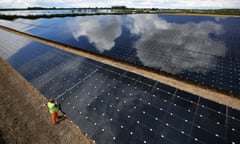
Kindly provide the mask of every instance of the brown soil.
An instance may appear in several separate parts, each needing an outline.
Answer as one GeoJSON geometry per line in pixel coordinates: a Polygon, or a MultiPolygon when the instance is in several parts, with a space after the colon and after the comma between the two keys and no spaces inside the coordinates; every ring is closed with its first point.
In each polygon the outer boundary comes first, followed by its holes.
{"type": "Polygon", "coordinates": [[[54,126],[51,122],[51,118],[46,106],[45,105],[47,101],[40,93],[10,66],[6,62],[0,58],[0,144],[26,144],[30,143],[39,144],[92,144],[91,140],[84,136],[84,135],[78,127],[72,123],[67,119],[65,119],[54,126]]]}

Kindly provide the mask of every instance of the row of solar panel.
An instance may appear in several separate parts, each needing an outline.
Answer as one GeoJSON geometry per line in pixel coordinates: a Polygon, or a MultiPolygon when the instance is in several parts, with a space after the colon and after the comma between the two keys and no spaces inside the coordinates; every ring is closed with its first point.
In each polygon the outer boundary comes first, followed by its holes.
{"type": "MultiPolygon", "coordinates": [[[[14,67],[28,80],[48,98],[53,97],[59,97],[58,101],[62,104],[62,109],[72,121],[80,127],[83,131],[97,142],[101,144],[110,143],[147,143],[151,144],[160,143],[240,143],[240,111],[231,108],[199,97],[183,91],[132,73],[72,54],[31,41],[29,45],[20,47],[17,52],[5,59],[14,67]]],[[[8,39],[4,45],[0,44],[0,50],[7,49],[12,43],[12,39],[8,39]]],[[[18,37],[15,42],[24,40],[24,39],[9,33],[1,31],[0,35],[11,35],[11,37],[18,37]]],[[[4,54],[0,53],[1,57],[4,54]]]]}
{"type": "MultiPolygon", "coordinates": [[[[240,94],[239,86],[239,82],[234,82],[239,80],[240,76],[239,75],[240,71],[239,62],[240,64],[239,55],[240,53],[238,48],[239,44],[236,40],[239,37],[235,29],[233,30],[231,25],[235,25],[238,21],[235,19],[229,19],[224,21],[224,35],[220,35],[216,37],[212,32],[210,35],[215,41],[225,42],[228,49],[226,55],[221,57],[217,55],[215,57],[213,53],[208,51],[200,53],[196,51],[189,50],[185,50],[189,55],[189,57],[183,53],[174,53],[174,51],[178,50],[177,46],[172,46],[168,45],[168,49],[172,53],[166,53],[166,51],[157,51],[152,48],[157,46],[154,45],[150,46],[151,43],[147,42],[147,44],[144,49],[137,49],[133,48],[130,40],[125,33],[123,37],[116,40],[115,46],[109,51],[105,51],[102,53],[97,50],[96,46],[88,41],[87,37],[82,36],[78,38],[78,41],[72,38],[71,32],[69,30],[66,25],[60,25],[72,21],[75,19],[81,19],[81,16],[73,19],[69,18],[63,19],[41,19],[33,21],[27,20],[19,20],[15,22],[1,21],[1,24],[24,32],[55,41],[69,45],[86,50],[92,52],[100,54],[116,59],[129,62],[137,65],[149,67],[150,68],[162,72],[170,73],[174,75],[183,79],[192,81],[202,85],[206,85],[211,87],[229,92],[235,94],[240,94]],[[208,73],[197,72],[197,73],[188,69],[187,70],[183,69],[180,74],[176,65],[169,61],[167,57],[172,57],[172,59],[177,59],[177,61],[183,61],[187,63],[194,63],[194,57],[192,60],[192,55],[197,55],[202,58],[202,64],[200,64],[201,71],[208,71],[208,73]],[[160,66],[156,67],[151,64],[145,64],[138,58],[136,53],[140,53],[146,53],[150,54],[148,60],[157,59],[164,65],[168,65],[171,70],[171,73],[160,66]],[[217,62],[212,64],[208,61],[204,61],[207,56],[209,60],[213,59],[217,62]],[[200,79],[194,75],[199,75],[200,79]],[[162,57],[166,57],[166,59],[161,59],[162,57]],[[54,24],[55,28],[52,28],[54,24]],[[61,30],[57,29],[61,27],[61,30]]],[[[191,36],[186,37],[182,39],[186,41],[191,41],[191,36]]],[[[199,38],[199,45],[207,38],[199,38]]]]}

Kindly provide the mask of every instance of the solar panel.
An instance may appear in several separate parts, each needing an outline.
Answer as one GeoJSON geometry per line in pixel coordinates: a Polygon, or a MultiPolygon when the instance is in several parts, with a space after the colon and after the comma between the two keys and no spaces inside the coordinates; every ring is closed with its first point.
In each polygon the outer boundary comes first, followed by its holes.
{"type": "MultiPolygon", "coordinates": [[[[8,53],[7,61],[48,98],[57,98],[68,118],[72,121],[89,136],[99,144],[112,143],[146,143],[150,144],[163,143],[240,143],[239,135],[240,131],[240,111],[214,102],[175,88],[141,76],[91,60],[32,41],[24,46],[15,45],[18,50],[13,53],[8,53]],[[30,53],[32,57],[26,58],[30,53]]],[[[15,37],[15,42],[21,41],[25,41],[24,38],[14,35],[4,31],[0,31],[0,35],[15,37]]],[[[0,38],[0,51],[3,51],[12,44],[12,39],[5,40],[4,46],[0,38]]],[[[6,53],[0,53],[1,57],[6,53]]]]}
{"type": "Polygon", "coordinates": [[[240,19],[231,17],[226,18],[219,20],[213,17],[199,16],[181,16],[159,15],[127,15],[115,16],[93,16],[66,18],[28,20],[20,19],[12,22],[1,20],[0,24],[21,31],[47,39],[55,41],[81,49],[106,56],[115,59],[150,68],[156,71],[166,73],[188,81],[191,81],[201,85],[207,86],[236,95],[240,95],[240,76],[239,57],[240,53],[238,49],[240,44],[238,40],[240,37],[239,30],[240,19]],[[147,23],[152,20],[152,23],[147,23]]]}

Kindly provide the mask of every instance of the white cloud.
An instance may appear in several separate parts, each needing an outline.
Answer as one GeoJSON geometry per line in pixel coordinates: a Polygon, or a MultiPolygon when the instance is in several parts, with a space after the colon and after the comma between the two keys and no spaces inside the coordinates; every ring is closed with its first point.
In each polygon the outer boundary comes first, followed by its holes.
{"type": "Polygon", "coordinates": [[[139,40],[135,42],[134,46],[137,50],[137,55],[141,62],[146,66],[154,67],[173,74],[180,73],[183,71],[189,70],[195,72],[205,73],[213,69],[217,61],[216,57],[224,56],[227,50],[223,42],[217,41],[212,40],[209,36],[210,33],[213,33],[217,35],[223,33],[222,26],[216,23],[210,21],[197,23],[186,23],[182,24],[168,23],[167,21],[160,18],[156,15],[134,15],[129,17],[135,23],[127,25],[132,35],[136,35],[141,36],[139,40]],[[146,25],[145,21],[151,22],[146,25]]]}
{"type": "Polygon", "coordinates": [[[150,7],[167,8],[239,8],[240,6],[240,1],[238,0],[227,0],[229,1],[223,0],[196,0],[192,1],[188,0],[160,0],[162,1],[156,0],[130,0],[126,1],[108,0],[87,0],[89,1],[83,0],[67,0],[69,1],[63,0],[50,0],[46,1],[38,0],[1,0],[0,3],[0,7],[4,8],[5,7],[28,7],[35,6],[62,7],[110,7],[114,5],[124,5],[128,7],[135,7],[139,8],[146,7],[152,8],[150,7]]]}
{"type": "Polygon", "coordinates": [[[75,18],[75,20],[68,23],[69,26],[72,32],[73,37],[77,40],[82,36],[86,36],[88,39],[90,43],[94,44],[97,49],[101,52],[104,52],[105,50],[109,50],[115,46],[115,41],[113,41],[121,35],[120,17],[112,16],[103,16],[105,17],[99,16],[93,16],[91,17],[86,17],[79,19],[80,18],[75,18]]]}

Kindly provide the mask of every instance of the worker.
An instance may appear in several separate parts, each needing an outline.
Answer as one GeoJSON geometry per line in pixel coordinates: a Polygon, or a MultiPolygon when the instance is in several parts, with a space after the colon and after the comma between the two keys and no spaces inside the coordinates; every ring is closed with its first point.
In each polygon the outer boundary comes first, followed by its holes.
{"type": "Polygon", "coordinates": [[[51,112],[52,123],[55,124],[56,124],[56,122],[58,118],[57,107],[54,99],[51,98],[51,100],[50,98],[47,104],[50,114],[51,112]]]}

